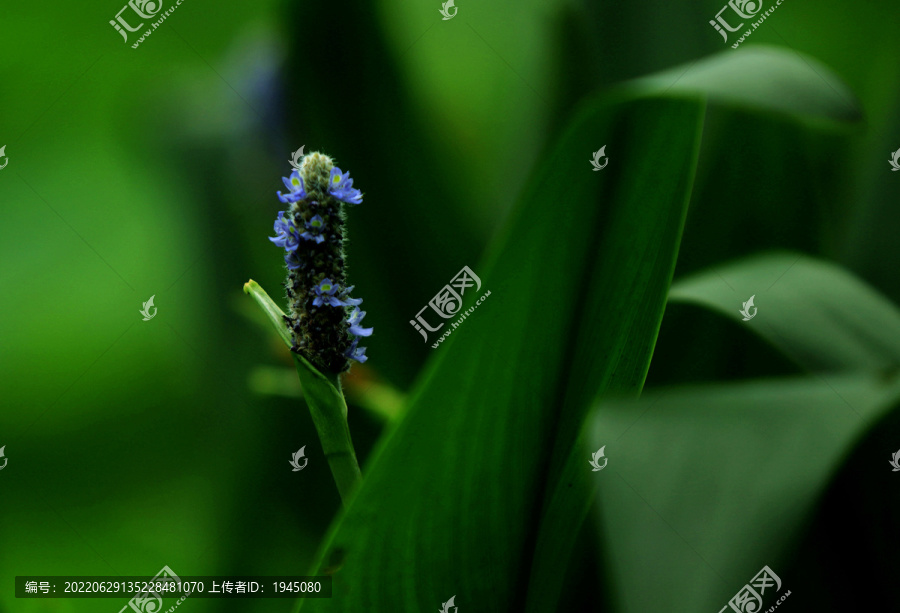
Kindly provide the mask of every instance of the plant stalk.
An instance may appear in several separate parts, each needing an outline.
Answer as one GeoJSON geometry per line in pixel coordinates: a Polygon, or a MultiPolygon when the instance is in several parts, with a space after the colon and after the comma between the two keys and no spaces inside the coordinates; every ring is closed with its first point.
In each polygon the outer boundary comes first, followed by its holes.
{"type": "MultiPolygon", "coordinates": [[[[341,388],[339,375],[331,373],[323,374],[302,356],[292,352],[300,383],[324,452],[343,503],[345,507],[361,482],[362,477],[350,435],[347,417],[347,406],[341,388]]],[[[291,336],[284,322],[284,313],[255,281],[249,280],[244,286],[244,292],[254,298],[287,346],[291,348],[291,336]]]]}
{"type": "Polygon", "coordinates": [[[293,354],[295,363],[307,403],[327,460],[344,505],[346,506],[361,481],[362,477],[350,435],[347,417],[347,408],[337,375],[332,375],[331,380],[313,367],[303,357],[293,354]]]}

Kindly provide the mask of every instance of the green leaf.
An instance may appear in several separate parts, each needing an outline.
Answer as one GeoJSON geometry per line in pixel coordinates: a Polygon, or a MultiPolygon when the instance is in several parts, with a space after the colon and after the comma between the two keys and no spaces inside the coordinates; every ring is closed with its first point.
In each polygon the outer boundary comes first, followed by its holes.
{"type": "Polygon", "coordinates": [[[753,109],[780,112],[812,119],[828,120],[834,122],[857,122],[863,117],[859,101],[844,83],[828,68],[810,56],[776,47],[757,45],[733,51],[729,50],[697,61],[633,81],[627,86],[629,90],[646,95],[707,95],[711,101],[753,109]]]}
{"type": "MultiPolygon", "coordinates": [[[[554,446],[568,453],[591,400],[602,388],[638,389],[645,375],[673,269],[697,154],[702,103],[682,100],[643,100],[624,104],[596,103],[578,116],[554,148],[483,267],[475,271],[484,281],[478,295],[492,292],[438,348],[404,418],[376,451],[357,497],[331,535],[322,559],[338,549],[346,552],[344,564],[334,576],[335,598],[304,602],[311,610],[434,610],[455,593],[457,605],[500,611],[523,597],[534,554],[524,546],[536,538],[546,479],[559,469],[550,460],[554,446]],[[610,163],[604,171],[592,172],[588,159],[606,142],[610,163]]],[[[447,280],[435,278],[437,289],[447,280]]],[[[468,307],[476,296],[466,295],[468,307]]]]}
{"type": "Polygon", "coordinates": [[[814,371],[892,370],[900,367],[900,310],[863,282],[837,266],[799,254],[771,253],[725,265],[676,281],[669,295],[669,301],[695,303],[711,309],[739,322],[764,338],[805,368],[814,371]],[[757,314],[746,322],[741,314],[742,305],[753,295],[757,314]]]}
{"type": "MultiPolygon", "coordinates": [[[[334,599],[304,601],[311,610],[430,610],[455,594],[457,605],[496,611],[554,611],[580,520],[588,510],[591,482],[584,478],[571,454],[588,409],[597,397],[610,390],[636,394],[646,377],[677,253],[696,164],[704,106],[703,95],[643,87],[638,93],[625,91],[586,104],[544,160],[478,271],[491,296],[469,314],[439,347],[415,389],[408,411],[378,446],[369,462],[366,479],[348,512],[334,525],[320,554],[320,569],[334,555],[345,560],[334,576],[334,599]],[[600,172],[592,172],[587,160],[604,144],[610,165],[600,172]]],[[[812,108],[789,102],[779,108],[801,114],[812,108]]],[[[447,281],[435,278],[435,289],[447,281]]],[[[469,307],[475,296],[465,295],[469,307]]]]}
{"type": "Polygon", "coordinates": [[[535,537],[526,600],[526,611],[536,613],[555,609],[577,531],[591,500],[589,485],[581,480],[583,464],[571,462],[570,454],[589,407],[597,396],[609,391],[639,393],[646,376],[663,313],[666,294],[673,274],[699,151],[703,106],[655,101],[662,110],[669,103],[672,109],[642,118],[647,131],[634,134],[627,139],[652,149],[674,147],[683,155],[666,163],[638,151],[626,160],[611,198],[610,214],[601,222],[597,243],[585,255],[586,275],[590,275],[580,302],[586,307],[573,312],[574,333],[566,360],[569,370],[557,393],[555,416],[555,441],[548,460],[540,518],[535,537]]]}
{"type": "MultiPolygon", "coordinates": [[[[607,468],[591,475],[598,488],[597,517],[600,523],[606,559],[616,561],[605,569],[621,611],[718,611],[765,564],[778,573],[790,547],[798,541],[814,505],[853,446],[868,429],[898,404],[900,385],[872,376],[847,374],[828,383],[809,378],[661,391],[635,401],[604,401],[593,411],[589,424],[589,444],[582,452],[585,468],[591,451],[606,444],[607,468]]],[[[883,469],[890,471],[886,454],[883,469]]]]}
{"type": "Polygon", "coordinates": [[[268,319],[279,336],[289,349],[292,345],[292,341],[290,333],[284,319],[285,315],[282,310],[256,282],[251,279],[244,284],[243,291],[254,299],[268,319]]]}

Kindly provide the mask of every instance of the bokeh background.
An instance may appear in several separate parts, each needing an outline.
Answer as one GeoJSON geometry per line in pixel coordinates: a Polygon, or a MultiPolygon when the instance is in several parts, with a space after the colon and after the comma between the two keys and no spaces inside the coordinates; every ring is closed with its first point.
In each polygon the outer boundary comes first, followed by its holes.
{"type": "MultiPolygon", "coordinates": [[[[0,441],[10,462],[0,474],[0,612],[118,610],[127,600],[15,600],[14,575],[153,575],[165,564],[181,575],[306,574],[340,502],[326,463],[317,457],[318,438],[297,389],[289,356],[260,322],[241,286],[251,277],[277,297],[283,274],[280,251],[266,240],[279,204],[275,196],[291,152],[302,146],[331,154],[366,194],[365,204],[350,211],[350,274],[375,329],[368,351],[371,359],[347,380],[353,436],[362,465],[385,424],[384,408],[397,411],[432,352],[407,322],[465,264],[475,269],[549,144],[583,97],[628,79],[680,65],[726,48],[708,22],[721,7],[720,1],[627,3],[572,1],[460,3],[454,20],[440,20],[440,2],[354,1],[323,2],[187,0],[135,50],[108,23],[122,6],[114,3],[9,3],[0,22],[0,139],[10,163],[0,171],[0,441]],[[304,472],[292,473],[287,460],[303,444],[312,458],[304,472]],[[137,311],[153,294],[159,314],[146,323],[137,311]],[[379,414],[364,399],[376,391],[383,397],[379,414]]],[[[858,97],[865,117],[850,128],[810,126],[784,117],[711,105],[676,278],[721,262],[776,247],[793,249],[839,263],[900,304],[898,174],[889,172],[888,153],[900,147],[900,8],[894,3],[787,0],[748,41],[804,52],[830,67],[858,97]]],[[[688,306],[667,311],[647,387],[795,374],[798,368],[747,331],[688,306]]],[[[289,600],[237,601],[189,600],[191,611],[286,611],[289,600]]],[[[566,207],[565,187],[548,205],[566,207]]]]}

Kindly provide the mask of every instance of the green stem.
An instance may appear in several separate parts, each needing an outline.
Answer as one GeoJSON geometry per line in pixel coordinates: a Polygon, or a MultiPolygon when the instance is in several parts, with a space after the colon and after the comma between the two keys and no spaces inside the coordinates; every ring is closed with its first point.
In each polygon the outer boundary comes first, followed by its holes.
{"type": "MultiPolygon", "coordinates": [[[[350,435],[347,419],[347,407],[341,388],[339,375],[330,373],[326,376],[300,355],[292,352],[304,395],[325,454],[345,507],[361,481],[362,477],[350,435]]],[[[284,313],[255,281],[249,280],[244,286],[244,292],[251,295],[267,316],[281,338],[290,349],[291,343],[290,333],[284,322],[284,313]]]]}
{"type": "Polygon", "coordinates": [[[293,354],[296,367],[313,421],[318,432],[322,447],[345,507],[361,481],[362,477],[350,435],[347,417],[347,408],[337,375],[326,377],[301,356],[293,354]]]}

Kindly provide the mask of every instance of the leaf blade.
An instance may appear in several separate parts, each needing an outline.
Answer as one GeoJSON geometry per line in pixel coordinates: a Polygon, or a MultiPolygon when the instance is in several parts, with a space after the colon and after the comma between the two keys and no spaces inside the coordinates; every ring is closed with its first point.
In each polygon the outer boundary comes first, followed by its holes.
{"type": "Polygon", "coordinates": [[[493,293],[441,345],[403,419],[381,445],[367,467],[367,477],[342,522],[330,533],[328,548],[348,551],[345,563],[335,578],[335,599],[304,603],[313,612],[369,606],[375,600],[380,608],[426,610],[456,594],[461,607],[477,601],[482,608],[499,610],[524,594],[517,587],[531,571],[531,553],[523,549],[536,529],[547,463],[554,442],[545,435],[561,427],[577,431],[590,400],[604,384],[634,389],[643,380],[665,299],[687,203],[703,108],[702,102],[682,100],[599,103],[583,113],[565,133],[511,221],[504,240],[491,251],[482,289],[493,293]],[[602,173],[592,173],[588,159],[597,139],[609,139],[608,154],[616,150],[620,168],[612,175],[616,157],[602,173]],[[613,319],[601,322],[592,312],[597,297],[617,286],[623,289],[600,308],[613,319]],[[549,209],[543,204],[557,192],[566,183],[570,206],[549,209]],[[617,357],[609,361],[591,349],[612,326],[618,331],[602,340],[617,357]],[[647,298],[648,310],[635,309],[630,317],[613,317],[623,304],[635,304],[647,298]],[[657,259],[630,252],[639,233],[639,243],[659,250],[657,259]],[[383,580],[395,565],[411,570],[400,582],[383,580]],[[655,157],[627,144],[634,138],[657,150],[655,157]],[[556,296],[575,291],[563,314],[556,296]],[[617,264],[629,270],[613,279],[604,278],[617,264]],[[557,424],[559,409],[570,414],[557,424]],[[565,249],[559,248],[559,236],[565,236],[565,249]],[[673,157],[666,144],[680,152],[673,157]],[[513,432],[510,423],[523,424],[513,432]]]}
{"type": "Polygon", "coordinates": [[[608,467],[597,478],[598,515],[608,558],[617,562],[607,569],[623,610],[715,610],[722,607],[741,585],[766,564],[775,564],[802,533],[803,523],[840,464],[864,432],[893,409],[900,398],[898,382],[863,374],[846,374],[827,382],[813,377],[661,390],[638,400],[609,400],[596,406],[589,421],[587,449],[601,441],[616,439],[616,452],[608,467]]]}
{"type": "Polygon", "coordinates": [[[857,97],[830,69],[810,56],[769,45],[756,45],[734,51],[725,51],[696,61],[686,66],[681,66],[630,82],[626,87],[633,92],[649,95],[704,95],[714,102],[760,110],[779,112],[804,118],[830,122],[851,123],[860,121],[863,117],[862,107],[857,97]]]}
{"type": "Polygon", "coordinates": [[[750,328],[805,368],[817,372],[858,371],[884,371],[900,367],[900,310],[863,282],[837,266],[796,253],[769,253],[731,263],[678,280],[673,286],[669,296],[669,301],[693,303],[715,311],[750,328]],[[751,293],[756,295],[757,315],[745,323],[739,310],[741,304],[751,293]]]}

